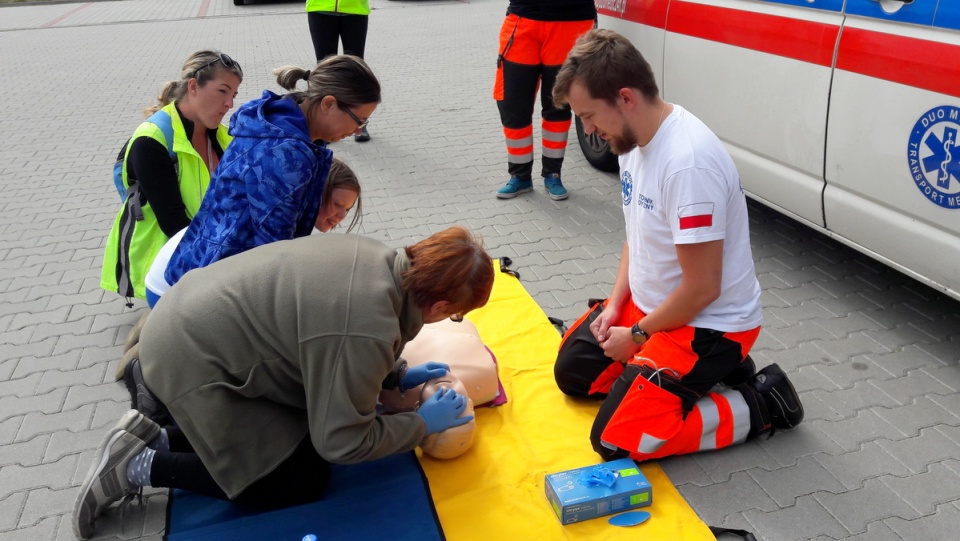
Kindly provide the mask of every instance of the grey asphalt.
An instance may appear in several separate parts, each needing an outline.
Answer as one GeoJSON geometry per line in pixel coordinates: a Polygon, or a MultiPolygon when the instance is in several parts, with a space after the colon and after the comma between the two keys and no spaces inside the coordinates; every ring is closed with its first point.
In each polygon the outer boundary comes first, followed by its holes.
{"type": "MultiPolygon", "coordinates": [[[[144,304],[128,310],[121,299],[98,288],[104,240],[119,203],[109,175],[113,159],[164,81],[174,77],[183,58],[201,47],[218,47],[240,61],[246,74],[238,102],[256,98],[265,87],[279,92],[269,72],[284,63],[311,67],[313,55],[302,1],[237,7],[229,0],[128,0],[0,8],[0,315],[0,540],[73,539],[70,516],[75,495],[104,431],[129,407],[125,390],[111,376],[126,336],[144,304]]],[[[751,530],[762,540],[818,539],[921,540],[955,539],[960,517],[960,304],[776,213],[751,204],[752,245],[763,292],[765,327],[752,355],[760,366],[776,361],[791,375],[807,411],[800,428],[720,451],[662,460],[669,477],[706,524],[751,530]]],[[[492,256],[511,256],[524,284],[547,314],[571,322],[585,309],[586,298],[604,296],[612,283],[624,234],[617,176],[594,171],[583,159],[573,134],[563,175],[571,199],[554,203],[538,185],[533,193],[508,201],[495,200],[493,193],[506,179],[502,135],[491,91],[499,26],[506,0],[373,1],[366,57],[384,84],[383,103],[370,124],[373,141],[361,145],[350,139],[332,146],[359,174],[365,189],[362,233],[398,247],[459,222],[481,233],[492,256]]],[[[103,539],[160,539],[164,525],[165,491],[149,490],[142,509],[132,505],[122,523],[114,513],[100,520],[98,534],[103,539]]]]}

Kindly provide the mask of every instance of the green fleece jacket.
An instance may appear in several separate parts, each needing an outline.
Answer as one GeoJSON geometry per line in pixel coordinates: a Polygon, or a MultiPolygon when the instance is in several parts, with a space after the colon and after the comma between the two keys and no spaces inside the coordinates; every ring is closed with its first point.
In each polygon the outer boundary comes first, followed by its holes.
{"type": "Polygon", "coordinates": [[[380,417],[375,410],[383,382],[395,368],[402,348],[423,328],[423,314],[401,287],[401,273],[411,266],[405,252],[356,235],[327,234],[268,244],[187,273],[158,303],[142,331],[140,355],[145,382],[169,410],[220,487],[232,498],[282,463],[308,434],[320,456],[333,463],[356,463],[414,449],[425,435],[425,424],[415,411],[380,417]]]}

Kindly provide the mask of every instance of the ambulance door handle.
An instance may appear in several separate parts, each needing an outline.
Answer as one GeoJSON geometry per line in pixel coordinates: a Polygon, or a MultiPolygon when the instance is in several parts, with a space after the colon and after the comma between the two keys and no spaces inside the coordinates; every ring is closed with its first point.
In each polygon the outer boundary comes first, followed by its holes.
{"type": "MultiPolygon", "coordinates": [[[[908,4],[912,4],[914,0],[888,0],[886,1],[893,2],[898,2],[906,5],[908,4]]],[[[871,0],[878,3],[880,3],[884,0],[871,0]]]]}

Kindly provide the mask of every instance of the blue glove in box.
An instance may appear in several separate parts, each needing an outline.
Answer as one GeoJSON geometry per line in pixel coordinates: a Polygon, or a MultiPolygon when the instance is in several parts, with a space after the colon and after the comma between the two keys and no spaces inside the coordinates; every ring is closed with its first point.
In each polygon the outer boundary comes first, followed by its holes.
{"type": "Polygon", "coordinates": [[[652,487],[633,460],[626,458],[600,464],[545,475],[545,493],[561,523],[568,524],[650,505],[652,501],[652,487]]]}

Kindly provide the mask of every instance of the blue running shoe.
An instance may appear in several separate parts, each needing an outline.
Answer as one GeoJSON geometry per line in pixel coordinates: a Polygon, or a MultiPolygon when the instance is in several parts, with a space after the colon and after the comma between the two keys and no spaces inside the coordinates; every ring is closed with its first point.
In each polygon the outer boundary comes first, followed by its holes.
{"type": "Polygon", "coordinates": [[[517,177],[511,177],[506,185],[498,190],[496,196],[500,199],[511,199],[523,193],[531,192],[533,188],[532,185],[532,180],[522,180],[517,177]]]}
{"type": "Polygon", "coordinates": [[[554,173],[545,177],[544,181],[546,190],[550,198],[554,200],[564,200],[568,198],[568,192],[562,184],[559,174],[554,173]]]}

